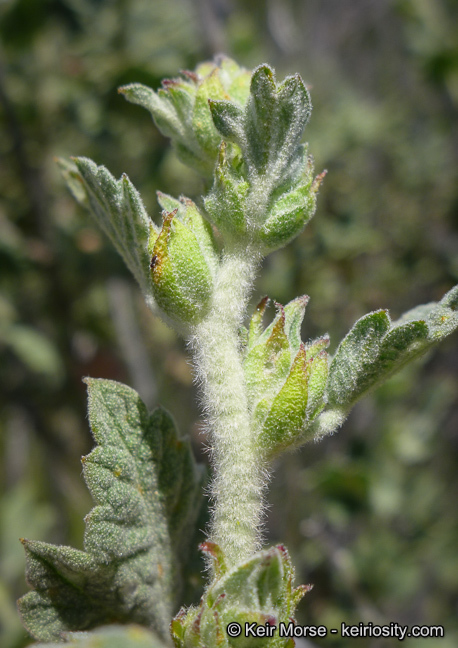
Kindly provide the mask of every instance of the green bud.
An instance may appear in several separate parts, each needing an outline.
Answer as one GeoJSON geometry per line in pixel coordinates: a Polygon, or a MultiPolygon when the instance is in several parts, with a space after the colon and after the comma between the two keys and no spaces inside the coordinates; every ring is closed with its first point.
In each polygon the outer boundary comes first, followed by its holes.
{"type": "Polygon", "coordinates": [[[292,364],[288,375],[282,387],[271,403],[266,398],[258,404],[254,413],[255,421],[261,429],[259,439],[261,446],[270,452],[277,454],[293,444],[305,425],[307,414],[308,388],[308,382],[310,371],[310,363],[306,362],[305,348],[303,344],[292,364]]]}
{"type": "Polygon", "coordinates": [[[265,253],[273,251],[284,246],[297,236],[304,228],[313,216],[316,208],[316,193],[325,174],[322,174],[314,180],[313,175],[313,165],[309,157],[301,183],[292,189],[273,197],[271,201],[267,217],[259,232],[258,239],[265,253]]]}
{"type": "MultiPolygon", "coordinates": [[[[159,306],[170,319],[179,324],[196,324],[204,317],[209,308],[213,290],[213,281],[216,258],[209,233],[197,209],[192,201],[187,202],[184,198],[172,212],[165,211],[162,230],[152,246],[151,273],[153,294],[159,306]],[[178,214],[182,205],[182,214],[178,214]]],[[[170,203],[173,199],[161,193],[160,200],[165,204],[170,203]]]]}
{"type": "Polygon", "coordinates": [[[214,125],[208,100],[230,100],[241,106],[246,102],[249,93],[250,73],[227,57],[217,57],[214,62],[205,63],[197,67],[195,72],[183,71],[179,78],[163,80],[162,87],[156,92],[141,84],[130,84],[119,89],[126,99],[149,110],[159,130],[166,136],[171,138],[177,153],[182,162],[208,177],[212,175],[221,140],[221,136],[214,125]]]}
{"type": "Polygon", "coordinates": [[[307,346],[302,343],[300,331],[308,298],[305,296],[292,301],[285,308],[277,303],[277,315],[271,324],[263,332],[262,327],[262,319],[267,303],[267,299],[262,300],[251,320],[244,366],[247,388],[254,425],[259,443],[267,458],[271,458],[288,448],[309,440],[305,433],[310,424],[324,406],[324,395],[327,378],[328,364],[326,348],[329,343],[328,337],[321,338],[307,346]]]}
{"type": "Polygon", "coordinates": [[[217,250],[217,246],[212,227],[204,217],[194,202],[185,196],[181,196],[178,200],[168,195],[161,192],[157,192],[157,198],[160,205],[165,212],[171,212],[177,209],[177,218],[187,227],[192,231],[195,236],[208,265],[214,276],[216,273],[219,260],[217,250]]]}
{"type": "Polygon", "coordinates": [[[271,402],[282,386],[290,370],[293,356],[293,349],[285,329],[286,321],[286,311],[281,305],[277,305],[278,310],[277,315],[271,324],[265,331],[258,335],[260,324],[259,316],[268,304],[264,299],[258,307],[254,317],[255,322],[250,325],[248,348],[244,362],[245,377],[250,400],[254,407],[261,399],[271,402]]]}
{"type": "Polygon", "coordinates": [[[217,576],[205,593],[198,608],[191,607],[188,611],[182,609],[172,622],[171,626],[173,639],[177,648],[196,648],[202,646],[220,646],[224,648],[287,648],[292,648],[294,644],[290,638],[279,638],[278,628],[281,622],[286,625],[291,622],[297,605],[306,592],[310,590],[310,586],[293,587],[294,571],[286,548],[281,545],[255,554],[248,560],[227,571],[220,564],[221,558],[217,551],[217,546],[212,543],[206,543],[201,547],[214,558],[217,576]],[[261,637],[245,636],[245,623],[253,624],[277,626],[271,637],[261,637]],[[238,637],[231,637],[226,628],[232,623],[238,623],[243,630],[238,637]]]}
{"type": "Polygon", "coordinates": [[[211,192],[205,199],[204,203],[208,216],[213,224],[218,228],[225,240],[234,241],[246,238],[248,228],[246,216],[245,200],[249,190],[249,183],[236,174],[233,164],[228,161],[226,142],[222,142],[220,147],[217,165],[214,174],[214,183],[211,192]]]}

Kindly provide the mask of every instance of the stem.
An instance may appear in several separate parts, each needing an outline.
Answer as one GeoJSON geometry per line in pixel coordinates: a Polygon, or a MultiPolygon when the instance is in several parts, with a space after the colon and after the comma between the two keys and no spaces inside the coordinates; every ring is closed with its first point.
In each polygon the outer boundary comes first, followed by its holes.
{"type": "Polygon", "coordinates": [[[196,327],[192,342],[199,376],[202,383],[205,409],[207,413],[211,436],[212,456],[215,475],[212,487],[214,506],[211,539],[221,547],[229,568],[250,556],[260,547],[260,527],[265,476],[250,426],[250,420],[240,348],[239,331],[260,258],[245,248],[239,252],[235,250],[227,252],[223,258],[217,276],[213,304],[210,314],[196,327]]]}

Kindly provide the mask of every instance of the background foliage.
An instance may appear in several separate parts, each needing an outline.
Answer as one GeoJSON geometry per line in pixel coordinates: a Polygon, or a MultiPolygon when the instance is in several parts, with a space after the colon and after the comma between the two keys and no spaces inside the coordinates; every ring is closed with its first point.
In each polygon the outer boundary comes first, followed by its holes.
{"type": "MultiPolygon", "coordinates": [[[[311,296],[303,332],[304,340],[329,331],[333,349],[357,317],[379,307],[389,308],[393,318],[417,304],[439,299],[458,279],[458,120],[458,27],[456,3],[452,0],[357,0],[352,3],[286,0],[4,0],[0,4],[0,118],[2,122],[0,180],[0,644],[6,648],[20,648],[29,642],[16,614],[15,599],[26,591],[23,553],[18,537],[82,546],[83,520],[92,503],[81,478],[80,456],[92,448],[87,422],[83,375],[121,380],[135,388],[150,407],[160,403],[173,412],[180,428],[191,436],[199,461],[205,460],[197,406],[185,349],[169,330],[149,315],[136,287],[112,247],[67,193],[54,162],[54,156],[85,155],[108,167],[118,177],[125,170],[144,197],[148,212],[158,218],[155,190],[194,196],[201,192],[200,180],[178,162],[144,110],[128,104],[116,94],[116,87],[136,80],[156,88],[161,79],[223,50],[249,68],[268,60],[281,76],[298,70],[311,88],[314,111],[306,133],[318,170],[328,168],[315,219],[293,244],[267,259],[255,298],[266,293],[283,303],[304,292],[311,296]]],[[[457,544],[458,354],[455,336],[358,405],[339,434],[279,462],[270,493],[272,505],[265,533],[269,543],[284,541],[292,553],[300,581],[316,584],[299,608],[299,622],[338,627],[341,621],[445,625],[443,648],[457,645],[458,565],[457,544]]],[[[327,638],[316,645],[342,646],[345,640],[327,638]]],[[[358,640],[362,648],[384,646],[375,640],[358,640]]]]}

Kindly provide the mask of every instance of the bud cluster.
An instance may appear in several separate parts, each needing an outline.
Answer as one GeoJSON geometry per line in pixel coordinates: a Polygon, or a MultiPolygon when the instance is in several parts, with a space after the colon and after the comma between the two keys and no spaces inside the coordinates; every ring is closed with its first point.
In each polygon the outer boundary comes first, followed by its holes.
{"type": "Polygon", "coordinates": [[[172,622],[171,629],[176,648],[200,648],[204,646],[220,646],[224,648],[266,648],[270,646],[278,648],[293,646],[294,642],[290,639],[280,639],[274,636],[261,639],[257,637],[246,637],[243,630],[246,623],[253,624],[277,626],[282,622],[287,624],[293,618],[296,606],[310,588],[306,586],[293,587],[294,570],[287,550],[281,545],[256,553],[248,560],[228,570],[219,547],[213,543],[207,542],[200,547],[213,558],[216,577],[203,596],[199,606],[181,610],[172,622]],[[231,636],[229,628],[236,623],[243,629],[238,637],[231,636]]]}
{"type": "Polygon", "coordinates": [[[131,102],[142,106],[149,110],[158,128],[164,136],[170,137],[180,160],[193,168],[206,177],[212,177],[221,137],[214,125],[209,105],[209,99],[234,101],[237,105],[242,105],[247,101],[251,73],[226,56],[219,56],[212,62],[207,62],[198,66],[194,72],[182,71],[179,77],[162,81],[162,88],[155,92],[149,87],[136,83],[122,87],[118,90],[131,102]]]}
{"type": "Polygon", "coordinates": [[[315,212],[317,192],[323,176],[313,177],[313,164],[301,139],[311,112],[311,103],[307,89],[299,75],[288,77],[281,83],[276,83],[274,71],[267,65],[257,67],[252,75],[229,58],[219,57],[215,61],[202,64],[193,72],[184,71],[179,78],[163,80],[161,89],[156,92],[140,84],[132,84],[119,89],[130,102],[141,105],[150,111],[160,131],[171,139],[180,160],[208,178],[213,177],[213,187],[205,199],[206,218],[219,229],[226,244],[250,245],[264,255],[285,245],[300,233],[315,212]]]}
{"type": "Polygon", "coordinates": [[[308,441],[307,429],[324,407],[324,396],[328,373],[328,355],[326,349],[330,343],[327,335],[307,345],[301,341],[301,327],[308,299],[306,295],[292,301],[284,307],[276,303],[277,315],[269,326],[263,331],[262,320],[268,301],[265,297],[257,307],[250,324],[244,366],[254,432],[257,436],[259,444],[268,459],[289,448],[308,441]]]}
{"type": "Polygon", "coordinates": [[[232,101],[210,99],[209,103],[214,122],[223,139],[218,158],[212,190],[204,202],[210,219],[220,230],[227,241],[250,241],[265,255],[285,245],[300,233],[315,212],[316,195],[322,176],[313,179],[313,163],[300,139],[311,112],[310,96],[300,76],[288,77],[280,84],[276,83],[273,70],[266,64],[253,71],[248,99],[244,107],[232,101]]]}

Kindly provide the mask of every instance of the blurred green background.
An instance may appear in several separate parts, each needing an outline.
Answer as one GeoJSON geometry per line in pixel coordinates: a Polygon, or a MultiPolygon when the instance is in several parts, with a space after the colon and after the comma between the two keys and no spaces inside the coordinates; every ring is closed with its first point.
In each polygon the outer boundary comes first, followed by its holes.
{"type": "MultiPolygon", "coordinates": [[[[395,317],[417,304],[437,300],[458,281],[458,8],[456,0],[266,0],[0,0],[0,469],[0,647],[20,648],[29,642],[15,611],[15,599],[27,590],[20,536],[80,547],[90,500],[81,477],[80,456],[91,449],[82,376],[120,379],[138,390],[150,408],[159,402],[172,411],[182,431],[192,436],[197,457],[205,462],[199,410],[184,345],[146,310],[136,285],[105,238],[70,197],[53,161],[55,156],[85,155],[108,167],[117,178],[125,170],[142,194],[149,213],[157,220],[156,190],[193,197],[201,192],[200,179],[178,162],[146,112],[117,96],[116,87],[136,80],[157,88],[161,79],[224,51],[249,68],[267,60],[280,76],[299,71],[310,87],[315,111],[305,133],[318,170],[328,169],[314,220],[295,242],[267,259],[254,299],[266,294],[283,303],[304,292],[311,296],[303,332],[304,340],[329,331],[333,350],[354,321],[364,313],[384,306],[395,317]]],[[[359,404],[339,434],[279,461],[271,487],[266,543],[286,542],[297,567],[297,580],[316,585],[299,607],[299,622],[340,628],[340,623],[444,624],[445,640],[406,640],[406,647],[458,646],[458,401],[458,347],[456,335],[359,404]]],[[[390,641],[357,639],[359,648],[384,648],[390,641]]],[[[314,642],[319,646],[348,646],[347,640],[330,637],[314,642]]]]}

